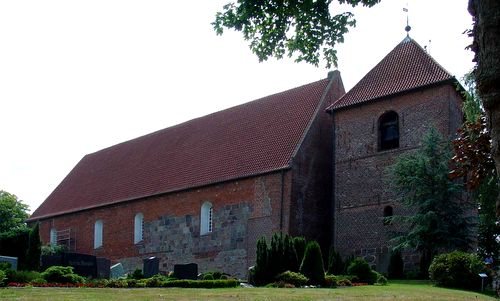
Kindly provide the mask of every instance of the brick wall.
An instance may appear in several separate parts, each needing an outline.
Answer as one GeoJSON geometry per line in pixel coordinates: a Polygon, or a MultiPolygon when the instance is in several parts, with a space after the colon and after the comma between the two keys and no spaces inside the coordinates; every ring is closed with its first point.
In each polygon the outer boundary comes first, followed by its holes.
{"type": "Polygon", "coordinates": [[[330,104],[345,93],[342,81],[340,77],[340,72],[334,71],[331,75],[331,84],[316,117],[310,125],[309,129],[293,160],[293,173],[290,215],[290,234],[297,236],[304,236],[309,239],[318,241],[322,247],[323,252],[328,252],[331,240],[332,221],[331,217],[332,197],[332,132],[330,116],[324,111],[330,104]]]}
{"type": "Polygon", "coordinates": [[[142,267],[142,258],[156,256],[160,258],[160,271],[171,271],[175,263],[197,263],[201,272],[209,270],[220,270],[239,277],[246,277],[247,267],[254,264],[255,242],[262,234],[270,237],[272,233],[280,230],[282,193],[289,195],[291,177],[290,172],[284,171],[190,190],[142,199],[42,220],[40,230],[42,241],[47,244],[50,240],[49,233],[52,226],[58,230],[71,229],[76,247],[76,251],[109,258],[114,262],[121,261],[128,272],[142,267]],[[200,235],[200,206],[206,201],[213,203],[213,232],[206,235],[200,235]],[[134,245],[134,216],[140,212],[144,214],[144,240],[140,243],[134,245]],[[94,234],[94,222],[100,218],[103,222],[103,246],[95,250],[93,246],[94,234]],[[282,180],[285,186],[282,191],[282,180]]]}
{"type": "Polygon", "coordinates": [[[395,230],[393,226],[383,225],[383,214],[385,206],[393,206],[395,215],[411,214],[411,210],[396,203],[385,176],[386,168],[393,163],[397,156],[416,149],[421,143],[421,139],[431,126],[435,127],[446,137],[453,136],[461,122],[460,98],[452,85],[443,85],[361,105],[334,112],[335,145],[334,150],[334,244],[336,249],[344,255],[355,254],[364,256],[381,271],[386,271],[389,246],[388,240],[391,232],[395,230]],[[385,112],[390,110],[397,112],[399,116],[400,148],[378,152],[378,118],[385,112]]]}

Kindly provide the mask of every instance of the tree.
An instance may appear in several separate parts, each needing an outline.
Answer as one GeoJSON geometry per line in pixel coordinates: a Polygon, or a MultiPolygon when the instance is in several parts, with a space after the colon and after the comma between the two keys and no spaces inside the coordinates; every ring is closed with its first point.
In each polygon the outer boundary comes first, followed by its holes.
{"type": "MultiPolygon", "coordinates": [[[[473,17],[474,21],[473,29],[470,33],[474,39],[471,48],[475,53],[474,59],[477,64],[475,74],[478,92],[483,104],[486,113],[492,141],[492,157],[495,163],[497,174],[500,174],[500,68],[500,34],[500,1],[496,0],[469,0],[469,5],[468,9],[473,17]]],[[[500,194],[496,202],[496,214],[500,217],[500,194]]]]}
{"type": "MultiPolygon", "coordinates": [[[[282,58],[286,53],[290,58],[297,53],[296,62],[304,61],[317,66],[322,55],[327,63],[327,68],[337,65],[336,44],[343,42],[344,34],[348,32],[349,27],[356,26],[352,13],[347,12],[335,15],[330,14],[330,5],[333,0],[320,0],[316,1],[308,0],[283,1],[277,0],[262,1],[244,0],[238,0],[237,3],[231,2],[223,7],[223,12],[217,12],[215,21],[212,23],[217,34],[223,34],[224,28],[232,29],[242,32],[245,40],[250,41],[250,48],[258,57],[260,61],[264,61],[271,57],[282,58]]],[[[354,7],[360,4],[370,7],[380,2],[380,0],[338,0],[340,4],[347,3],[354,7]]]]}
{"type": "Polygon", "coordinates": [[[486,125],[486,120],[476,88],[475,84],[474,75],[470,74],[464,78],[469,91],[464,93],[466,98],[463,105],[465,120],[462,126],[458,131],[458,136],[453,142],[454,156],[452,160],[454,164],[454,168],[450,174],[452,178],[458,178],[465,177],[467,186],[472,192],[472,198],[475,202],[478,209],[479,216],[478,233],[478,251],[484,258],[490,256],[494,257],[495,261],[499,259],[500,243],[497,239],[500,235],[500,224],[498,219],[495,214],[495,203],[499,193],[497,182],[498,180],[495,168],[495,164],[491,155],[491,142],[490,133],[486,125]]]}
{"type": "Polygon", "coordinates": [[[25,204],[14,195],[0,189],[0,233],[15,231],[21,228],[26,228],[25,220],[29,217],[28,212],[28,205],[25,204]]]}
{"type": "Polygon", "coordinates": [[[465,202],[460,199],[462,189],[461,184],[448,178],[451,155],[449,144],[444,141],[436,129],[432,128],[423,138],[423,144],[421,148],[410,154],[401,156],[389,170],[390,180],[393,189],[397,194],[402,203],[416,211],[414,215],[406,216],[395,216],[388,218],[394,223],[400,223],[404,225],[405,230],[395,234],[392,240],[395,250],[408,249],[415,249],[421,253],[421,273],[425,275],[432,259],[439,251],[459,249],[467,250],[472,242],[470,232],[472,225],[471,218],[466,216],[466,210],[471,207],[469,202],[465,202]]]}

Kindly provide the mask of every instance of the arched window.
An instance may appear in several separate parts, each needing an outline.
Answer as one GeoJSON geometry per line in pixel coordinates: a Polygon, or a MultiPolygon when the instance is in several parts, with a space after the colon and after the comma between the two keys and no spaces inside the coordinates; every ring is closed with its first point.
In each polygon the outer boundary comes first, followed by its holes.
{"type": "Polygon", "coordinates": [[[96,249],[102,247],[103,243],[103,224],[102,220],[98,220],[95,222],[94,231],[94,249],[96,249]]]}
{"type": "Polygon", "coordinates": [[[384,219],[383,221],[384,225],[388,225],[392,223],[385,218],[393,216],[393,207],[391,206],[387,206],[385,207],[384,208],[383,215],[384,219]]]}
{"type": "Polygon", "coordinates": [[[209,202],[204,202],[202,206],[201,205],[200,226],[200,235],[202,235],[207,234],[212,232],[212,223],[213,209],[213,205],[209,202]]]}
{"type": "Polygon", "coordinates": [[[390,111],[383,114],[379,119],[379,150],[385,150],[397,148],[399,147],[399,120],[398,115],[395,111],[390,111]]]}
{"type": "Polygon", "coordinates": [[[57,230],[55,228],[51,228],[50,233],[50,244],[53,246],[57,245],[57,230]]]}
{"type": "Polygon", "coordinates": [[[134,243],[136,244],[142,241],[143,239],[143,220],[144,218],[142,213],[138,213],[135,215],[134,222],[134,243]]]}

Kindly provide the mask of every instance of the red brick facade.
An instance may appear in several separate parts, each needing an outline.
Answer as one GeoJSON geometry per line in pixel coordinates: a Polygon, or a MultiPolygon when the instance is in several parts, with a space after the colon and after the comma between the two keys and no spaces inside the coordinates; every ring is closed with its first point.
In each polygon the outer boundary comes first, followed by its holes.
{"type": "Polygon", "coordinates": [[[419,147],[423,135],[434,125],[444,137],[453,137],[462,120],[460,95],[451,83],[418,90],[398,96],[392,97],[333,112],[335,134],[334,159],[334,214],[335,228],[333,240],[336,250],[345,255],[354,254],[364,256],[380,271],[386,271],[389,257],[388,233],[394,230],[391,225],[383,225],[383,214],[385,206],[392,206],[394,214],[398,215],[408,213],[407,209],[396,203],[386,180],[385,171],[394,161],[396,157],[419,147]],[[378,118],[387,111],[395,111],[399,117],[399,148],[382,151],[378,151],[378,118]]]}

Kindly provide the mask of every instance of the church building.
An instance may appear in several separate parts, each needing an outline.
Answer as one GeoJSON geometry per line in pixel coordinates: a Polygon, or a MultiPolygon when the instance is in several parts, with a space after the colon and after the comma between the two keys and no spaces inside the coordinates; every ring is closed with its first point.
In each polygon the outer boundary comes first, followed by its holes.
{"type": "Polygon", "coordinates": [[[422,135],[433,125],[446,137],[452,137],[462,121],[461,96],[456,90],[457,81],[408,36],[346,94],[339,71],[330,72],[327,78],[179,124],[84,156],[81,160],[27,221],[40,223],[40,235],[44,244],[65,244],[69,250],[108,258],[115,262],[121,262],[127,271],[142,267],[142,259],[154,256],[160,258],[160,271],[171,271],[174,264],[197,263],[200,271],[219,270],[245,279],[248,267],[255,265],[256,239],[279,231],[316,240],[327,250],[331,244],[344,256],[354,254],[364,257],[381,272],[387,270],[389,249],[388,236],[392,226],[384,223],[383,217],[409,211],[398,204],[384,182],[384,171],[399,155],[419,148],[422,135]]]}

